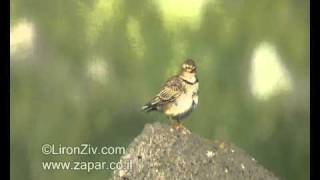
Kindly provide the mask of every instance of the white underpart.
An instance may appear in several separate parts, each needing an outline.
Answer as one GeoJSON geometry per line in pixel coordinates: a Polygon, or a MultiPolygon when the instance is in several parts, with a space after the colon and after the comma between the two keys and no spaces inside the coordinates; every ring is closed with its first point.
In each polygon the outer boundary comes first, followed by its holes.
{"type": "Polygon", "coordinates": [[[196,106],[198,103],[198,97],[197,92],[199,87],[199,83],[197,83],[193,85],[187,85],[187,91],[181,95],[176,99],[176,102],[170,105],[170,108],[167,108],[167,109],[164,113],[169,116],[176,116],[184,113],[190,110],[191,110],[193,102],[194,102],[196,106]]]}

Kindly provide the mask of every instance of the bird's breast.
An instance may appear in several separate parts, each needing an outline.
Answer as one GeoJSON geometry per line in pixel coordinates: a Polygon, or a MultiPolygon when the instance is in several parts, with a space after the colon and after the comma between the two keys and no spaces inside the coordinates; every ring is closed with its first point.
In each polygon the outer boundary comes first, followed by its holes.
{"type": "Polygon", "coordinates": [[[198,103],[198,88],[199,86],[197,82],[196,84],[190,85],[186,85],[185,90],[185,92],[176,99],[175,102],[174,102],[170,104],[164,109],[164,113],[169,116],[174,117],[178,117],[176,118],[182,119],[184,118],[191,113],[191,111],[195,109],[198,103]]]}

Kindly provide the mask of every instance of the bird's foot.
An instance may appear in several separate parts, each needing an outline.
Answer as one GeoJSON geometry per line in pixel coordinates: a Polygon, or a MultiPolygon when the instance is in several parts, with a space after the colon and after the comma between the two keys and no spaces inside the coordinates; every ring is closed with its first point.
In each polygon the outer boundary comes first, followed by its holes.
{"type": "Polygon", "coordinates": [[[175,122],[172,124],[172,128],[171,126],[170,131],[175,131],[173,130],[180,132],[184,134],[189,134],[191,133],[190,130],[189,130],[184,126],[183,126],[181,122],[175,122]]]}
{"type": "Polygon", "coordinates": [[[181,129],[182,125],[180,122],[174,121],[171,126],[171,129],[176,130],[177,130],[181,129]]]}

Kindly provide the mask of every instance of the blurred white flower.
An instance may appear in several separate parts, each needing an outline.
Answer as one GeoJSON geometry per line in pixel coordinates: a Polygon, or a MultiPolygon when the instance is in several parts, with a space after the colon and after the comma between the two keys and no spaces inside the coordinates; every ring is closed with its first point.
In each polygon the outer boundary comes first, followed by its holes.
{"type": "Polygon", "coordinates": [[[289,91],[292,89],[292,84],[289,73],[282,63],[280,58],[274,46],[266,42],[262,42],[259,46],[255,48],[252,59],[251,64],[250,85],[252,94],[257,98],[263,100],[269,99],[272,96],[280,92],[289,91]]]}
{"type": "Polygon", "coordinates": [[[108,71],[108,67],[106,62],[103,58],[99,57],[96,56],[89,60],[89,62],[87,68],[88,68],[87,70],[88,76],[94,81],[103,84],[105,84],[107,80],[108,71]]]}
{"type": "MultiPolygon", "coordinates": [[[[35,32],[33,23],[30,22],[26,20],[21,20],[21,21],[12,27],[10,29],[10,57],[15,56],[23,57],[28,54],[31,53],[33,46],[33,44],[35,32]]],[[[19,58],[14,58],[17,59],[19,58]]]]}

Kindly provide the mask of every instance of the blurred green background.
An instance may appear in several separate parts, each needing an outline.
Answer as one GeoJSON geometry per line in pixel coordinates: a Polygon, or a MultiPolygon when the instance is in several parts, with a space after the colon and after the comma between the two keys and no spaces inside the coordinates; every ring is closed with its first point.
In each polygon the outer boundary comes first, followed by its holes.
{"type": "Polygon", "coordinates": [[[81,156],[59,155],[46,156],[41,153],[41,146],[46,143],[60,144],[70,146],[86,143],[99,146],[126,146],[142,131],[144,124],[159,121],[163,123],[170,123],[159,113],[145,114],[139,111],[141,106],[156,94],[167,78],[177,72],[182,61],[190,56],[195,60],[199,68],[200,90],[199,105],[195,112],[185,121],[185,126],[193,132],[211,140],[220,139],[234,143],[255,157],[257,161],[283,179],[298,180],[310,179],[310,163],[309,56],[310,28],[309,1],[297,0],[240,0],[236,1],[226,0],[138,0],[134,1],[124,0],[10,0],[10,15],[11,117],[11,179],[16,180],[66,179],[70,180],[95,179],[105,179],[111,176],[112,171],[46,171],[42,169],[41,161],[117,161],[120,156],[81,156]]]}

